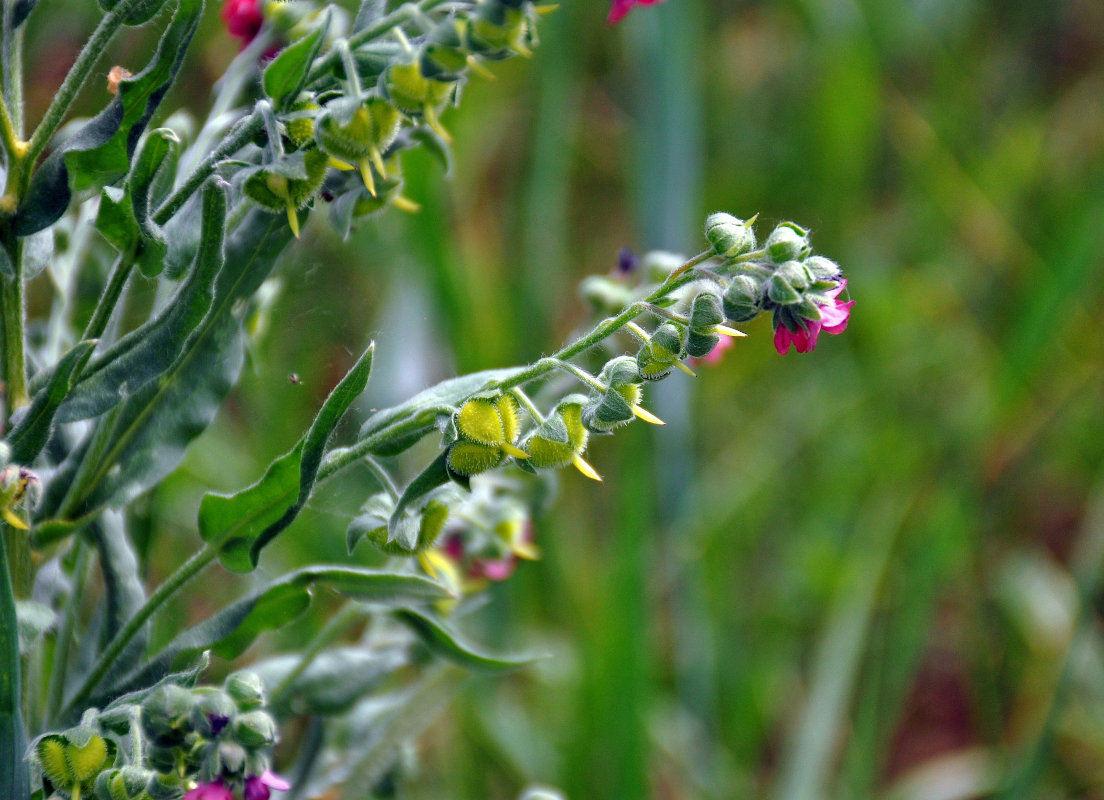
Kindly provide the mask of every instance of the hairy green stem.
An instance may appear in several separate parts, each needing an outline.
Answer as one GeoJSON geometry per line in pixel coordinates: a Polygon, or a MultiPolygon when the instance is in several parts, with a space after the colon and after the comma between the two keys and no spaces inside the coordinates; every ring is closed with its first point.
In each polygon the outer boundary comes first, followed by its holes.
{"type": "MultiPolygon", "coordinates": [[[[650,311],[650,307],[657,303],[672,292],[702,278],[693,268],[715,256],[714,251],[708,250],[692,258],[674,272],[648,297],[627,306],[618,314],[599,323],[586,334],[548,357],[543,358],[514,376],[494,383],[487,388],[509,390],[545,376],[554,370],[563,368],[563,362],[586,351],[623,328],[634,319],[650,311]]],[[[369,454],[383,443],[425,427],[416,414],[398,419],[386,428],[348,448],[331,452],[320,467],[316,480],[322,481],[369,454]]]]}
{"type": "Polygon", "coordinates": [[[49,143],[62,123],[71,105],[89,77],[110,41],[132,9],[144,0],[121,0],[100,22],[73,64],[38,126],[31,137],[25,161],[33,165],[49,143]]]}
{"type": "MultiPolygon", "coordinates": [[[[3,95],[4,116],[14,140],[21,139],[22,124],[22,30],[13,30],[12,25],[12,18],[15,8],[15,2],[3,2],[2,39],[0,46],[0,65],[3,75],[2,83],[3,95]]],[[[9,148],[9,153],[16,152],[9,148]]]]}
{"type": "Polygon", "coordinates": [[[286,698],[295,681],[302,675],[322,650],[334,641],[350,626],[367,615],[363,605],[354,601],[347,601],[326,623],[302,652],[298,662],[271,692],[269,702],[274,707],[280,705],[286,698]]]}
{"type": "Polygon", "coordinates": [[[131,641],[156,612],[182,587],[218,557],[218,543],[208,543],[204,548],[194,554],[165,580],[110,642],[93,667],[84,681],[59,715],[61,719],[67,719],[87,701],[131,641]]]}
{"type": "Polygon", "coordinates": [[[207,178],[214,172],[219,162],[227,158],[250,142],[253,138],[264,126],[264,120],[261,114],[254,112],[240,121],[217,148],[208,155],[193,171],[186,181],[167,198],[153,215],[152,220],[159,225],[164,225],[187,201],[202,185],[207,178]]]}
{"type": "Polygon", "coordinates": [[[107,283],[81,338],[86,341],[100,338],[106,329],[111,316],[133,270],[134,258],[128,254],[120,254],[113,266],[107,283]]]}
{"type": "Polygon", "coordinates": [[[53,720],[63,701],[71,648],[78,617],[89,575],[91,563],[91,549],[81,536],[76,536],[73,545],[77,550],[73,574],[73,584],[67,600],[63,622],[57,636],[47,701],[46,720],[53,720]]]}
{"type": "Polygon", "coordinates": [[[27,393],[25,362],[25,298],[22,257],[22,242],[8,226],[3,230],[1,245],[13,273],[12,277],[0,278],[0,312],[3,342],[3,361],[9,416],[10,412],[27,404],[29,400],[27,393]]]}
{"type": "MultiPolygon", "coordinates": [[[[5,542],[0,543],[0,796],[14,800],[24,800],[29,794],[29,774],[23,757],[26,744],[21,707],[21,690],[20,685],[21,669],[18,636],[18,629],[13,590],[8,567],[5,542]]],[[[22,534],[0,523],[0,535],[6,540],[9,536],[22,534]]]]}

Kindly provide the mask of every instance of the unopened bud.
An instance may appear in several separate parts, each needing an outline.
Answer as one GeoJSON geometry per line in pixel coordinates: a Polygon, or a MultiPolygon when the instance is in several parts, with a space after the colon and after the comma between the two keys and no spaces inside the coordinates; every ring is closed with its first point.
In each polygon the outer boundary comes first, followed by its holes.
{"type": "Polygon", "coordinates": [[[696,296],[693,302],[690,318],[690,330],[698,332],[711,332],[713,327],[725,321],[721,298],[712,292],[702,292],[696,296]]]}
{"type": "Polygon", "coordinates": [[[193,729],[205,738],[216,738],[221,734],[239,709],[228,693],[220,690],[209,690],[200,695],[192,709],[191,718],[193,729]]]}
{"type": "Polygon", "coordinates": [[[467,476],[478,474],[499,466],[505,458],[505,454],[500,448],[465,440],[459,440],[451,445],[447,459],[449,468],[454,472],[460,475],[467,476]]]}
{"type": "Polygon", "coordinates": [[[706,220],[705,227],[705,235],[717,254],[723,258],[732,258],[755,249],[756,243],[755,230],[744,221],[728,213],[718,212],[709,215],[706,220]]]}
{"type": "Polygon", "coordinates": [[[725,315],[729,320],[739,323],[751,320],[760,313],[762,305],[764,293],[762,281],[748,275],[737,275],[732,279],[723,296],[723,303],[725,315]]]}
{"type": "Polygon", "coordinates": [[[776,273],[785,279],[788,284],[798,291],[803,291],[809,286],[811,279],[809,274],[802,263],[794,260],[790,260],[783,263],[777,268],[776,273]]]}
{"type": "Polygon", "coordinates": [[[273,719],[267,712],[258,709],[238,715],[234,721],[233,730],[236,741],[247,749],[254,749],[274,745],[277,740],[277,732],[276,725],[273,719]]]}
{"type": "Polygon", "coordinates": [[[189,722],[194,700],[193,695],[185,689],[175,684],[163,684],[146,697],[141,706],[141,722],[146,735],[153,743],[171,746],[182,741],[184,734],[190,729],[189,722]]]}
{"type": "Polygon", "coordinates": [[[774,229],[765,242],[765,248],[771,261],[776,264],[781,264],[787,261],[800,258],[808,247],[807,232],[789,221],[780,224],[774,229]]]}
{"type": "Polygon", "coordinates": [[[803,262],[805,267],[809,272],[813,279],[817,281],[829,281],[836,282],[840,279],[842,274],[839,265],[834,261],[825,257],[817,255],[811,255],[803,262]]]}
{"type": "Polygon", "coordinates": [[[788,305],[795,304],[801,301],[801,296],[788,281],[776,272],[768,281],[768,296],[772,302],[782,305],[788,305]]]}
{"type": "Polygon", "coordinates": [[[627,384],[632,385],[639,383],[640,377],[636,359],[630,356],[619,356],[607,362],[603,367],[598,377],[600,381],[611,387],[619,386],[627,384]]]}
{"type": "Polygon", "coordinates": [[[250,711],[262,707],[265,703],[264,683],[256,673],[249,671],[239,671],[227,676],[223,688],[236,705],[239,711],[250,711]]]}

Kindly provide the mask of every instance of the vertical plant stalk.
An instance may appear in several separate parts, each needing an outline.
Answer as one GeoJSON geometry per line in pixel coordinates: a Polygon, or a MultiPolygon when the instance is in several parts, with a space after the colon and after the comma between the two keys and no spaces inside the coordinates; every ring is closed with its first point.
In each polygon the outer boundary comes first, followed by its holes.
{"type": "Polygon", "coordinates": [[[0,64],[2,71],[3,107],[7,125],[15,139],[21,137],[22,127],[22,30],[12,30],[12,18],[15,8],[15,2],[7,1],[3,3],[2,40],[0,47],[0,64]]]}
{"type": "Polygon", "coordinates": [[[67,600],[63,623],[57,637],[52,667],[47,703],[46,720],[54,720],[62,703],[72,643],[82,600],[88,580],[91,563],[91,549],[80,535],[73,540],[77,551],[73,573],[73,584],[67,600]]]}
{"type": "MultiPolygon", "coordinates": [[[[0,797],[23,800],[29,797],[29,774],[23,757],[26,745],[21,708],[21,692],[20,683],[21,671],[17,621],[12,583],[8,569],[6,540],[0,548],[0,797]]],[[[3,524],[0,532],[5,537],[22,535],[3,524]]]]}
{"type": "Polygon", "coordinates": [[[25,314],[25,298],[22,263],[22,243],[8,227],[3,230],[1,246],[13,273],[11,277],[0,278],[0,312],[3,342],[3,363],[8,417],[12,411],[28,404],[29,400],[26,385],[24,328],[25,314]]]}
{"type": "Polygon", "coordinates": [[[134,266],[134,259],[126,254],[121,254],[114,264],[107,283],[82,336],[82,340],[97,339],[101,337],[106,329],[111,316],[125,287],[134,266]]]}

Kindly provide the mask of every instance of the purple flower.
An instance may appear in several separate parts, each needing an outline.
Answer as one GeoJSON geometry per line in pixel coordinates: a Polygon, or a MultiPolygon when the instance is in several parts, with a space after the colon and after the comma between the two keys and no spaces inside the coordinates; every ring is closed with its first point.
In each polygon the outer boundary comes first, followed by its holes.
{"type": "Polygon", "coordinates": [[[233,800],[233,796],[229,788],[220,779],[210,783],[202,783],[185,794],[183,800],[233,800]]]}
{"type": "Polygon", "coordinates": [[[261,0],[224,0],[220,15],[223,22],[231,35],[241,40],[243,47],[253,40],[260,30],[264,22],[261,0]]]}
{"type": "Polygon", "coordinates": [[[814,350],[821,330],[830,334],[840,334],[846,329],[854,301],[841,302],[837,297],[846,287],[847,281],[843,280],[836,288],[827,293],[832,300],[832,304],[819,306],[821,316],[820,320],[804,320],[804,327],[793,333],[784,325],[780,325],[775,332],[774,341],[776,348],[780,354],[786,354],[792,342],[798,353],[806,353],[814,350]]]}
{"type": "Polygon", "coordinates": [[[286,780],[266,769],[261,776],[252,776],[246,779],[243,796],[244,800],[269,800],[271,788],[286,792],[291,786],[286,780]]]}
{"type": "Polygon", "coordinates": [[[611,7],[606,23],[611,25],[619,22],[635,5],[650,5],[663,1],[661,0],[612,0],[611,7]]]}

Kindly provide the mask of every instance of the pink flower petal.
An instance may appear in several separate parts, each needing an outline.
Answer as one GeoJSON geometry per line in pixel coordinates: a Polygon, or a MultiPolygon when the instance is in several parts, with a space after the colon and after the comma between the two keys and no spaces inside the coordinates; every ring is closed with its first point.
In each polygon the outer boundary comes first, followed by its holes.
{"type": "Polygon", "coordinates": [[[611,25],[620,21],[635,5],[653,5],[664,0],[612,0],[611,7],[606,23],[611,25]]]}
{"type": "Polygon", "coordinates": [[[291,786],[287,780],[266,769],[261,776],[261,781],[268,787],[282,791],[288,791],[291,786]]]}
{"type": "Polygon", "coordinates": [[[849,301],[844,303],[838,302],[833,308],[822,308],[822,326],[825,331],[831,334],[838,334],[846,330],[850,315],[851,309],[855,301],[849,301]]]}
{"type": "Polygon", "coordinates": [[[794,336],[784,325],[780,325],[775,332],[774,337],[774,343],[777,351],[781,354],[785,355],[789,350],[794,336]]]}

